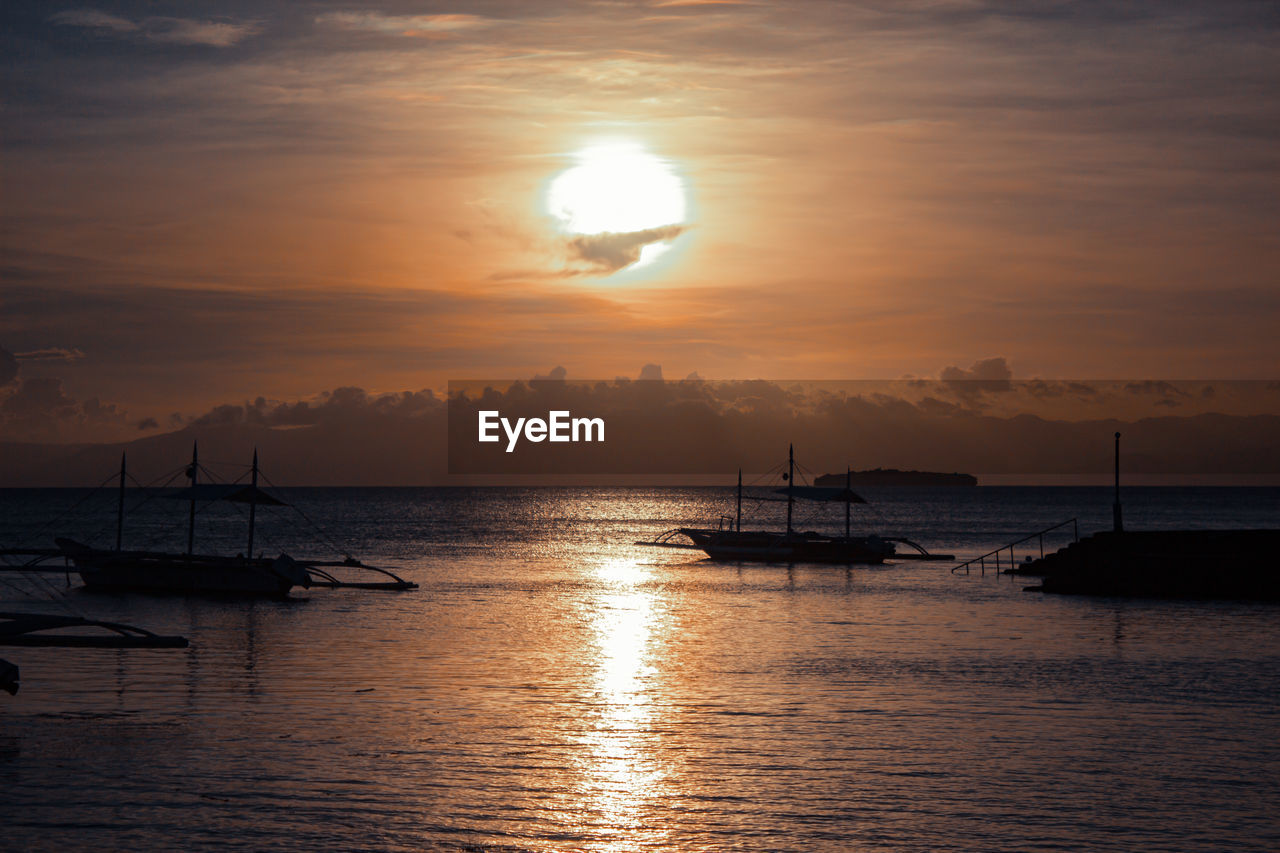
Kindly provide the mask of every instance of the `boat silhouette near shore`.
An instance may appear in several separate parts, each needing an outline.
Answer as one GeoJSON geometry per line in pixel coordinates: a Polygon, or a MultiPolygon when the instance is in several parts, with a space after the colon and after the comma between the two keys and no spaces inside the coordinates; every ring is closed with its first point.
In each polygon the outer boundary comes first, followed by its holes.
{"type": "Polygon", "coordinates": [[[199,483],[203,469],[198,462],[198,446],[193,446],[192,460],[186,471],[190,486],[163,495],[167,498],[189,502],[186,552],[179,553],[123,549],[126,460],[122,455],[115,549],[96,548],[66,537],[57,537],[53,549],[10,549],[0,552],[1,556],[23,556],[30,559],[15,568],[24,571],[65,571],[48,563],[60,558],[78,574],[87,589],[187,594],[220,594],[273,597],[284,597],[295,587],[351,588],[397,590],[417,589],[417,585],[383,568],[367,565],[347,554],[340,560],[324,560],[295,557],[282,553],[275,557],[253,556],[257,507],[289,507],[286,502],[258,486],[260,471],[255,450],[247,483],[199,483]],[[195,520],[198,505],[212,500],[248,505],[247,542],[245,552],[232,556],[201,554],[195,552],[195,520]]]}
{"type": "Polygon", "coordinates": [[[794,446],[789,448],[786,472],[782,476],[785,486],[771,490],[769,495],[751,495],[747,500],[786,503],[786,526],[784,531],[742,530],[742,507],[744,496],[741,470],[738,475],[737,506],[735,516],[722,515],[717,527],[680,527],[669,530],[650,541],[643,541],[636,544],[658,547],[693,548],[704,551],[711,559],[724,561],[801,562],[844,564],[878,564],[895,557],[912,560],[953,560],[952,555],[932,555],[922,546],[903,537],[884,537],[874,534],[853,536],[851,513],[853,504],[865,504],[866,500],[852,490],[847,482],[842,486],[820,485],[796,485],[794,446]],[[794,525],[795,505],[797,500],[829,504],[841,504],[845,507],[843,535],[824,534],[816,531],[798,531],[794,525]],[[898,544],[913,549],[910,554],[898,554],[898,544]]]}

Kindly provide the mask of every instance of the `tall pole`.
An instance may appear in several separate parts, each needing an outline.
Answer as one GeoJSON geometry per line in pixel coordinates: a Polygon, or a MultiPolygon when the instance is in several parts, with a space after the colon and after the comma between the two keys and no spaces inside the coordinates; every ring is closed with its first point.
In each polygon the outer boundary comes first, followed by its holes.
{"type": "Polygon", "coordinates": [[[850,538],[851,528],[850,529],[851,515],[851,469],[847,464],[845,495],[846,511],[845,536],[846,540],[850,538]]]}
{"type": "Polygon", "coordinates": [[[247,558],[250,562],[253,558],[253,549],[256,503],[258,476],[259,471],[258,466],[258,455],[255,447],[254,451],[252,465],[252,490],[250,496],[248,535],[247,558]]]}
{"type": "Polygon", "coordinates": [[[121,466],[119,478],[118,499],[117,527],[116,552],[122,551],[122,538],[124,511],[126,476],[126,453],[122,452],[121,466]]]}
{"type": "Polygon", "coordinates": [[[1122,513],[1120,499],[1120,443],[1121,433],[1117,431],[1115,435],[1114,491],[1113,514],[1113,528],[1115,533],[1123,533],[1122,513]]]}
{"type": "Polygon", "coordinates": [[[788,536],[792,533],[792,521],[794,497],[793,498],[794,476],[794,454],[793,445],[789,445],[789,466],[787,482],[787,531],[788,536]]]}
{"type": "Polygon", "coordinates": [[[738,473],[737,496],[736,532],[741,532],[742,502],[742,471],[740,467],[738,473]]]}
{"type": "Polygon", "coordinates": [[[189,522],[187,552],[188,556],[193,556],[195,515],[196,509],[195,489],[198,478],[198,442],[193,441],[193,453],[191,465],[188,471],[192,493],[189,512],[189,522]]]}

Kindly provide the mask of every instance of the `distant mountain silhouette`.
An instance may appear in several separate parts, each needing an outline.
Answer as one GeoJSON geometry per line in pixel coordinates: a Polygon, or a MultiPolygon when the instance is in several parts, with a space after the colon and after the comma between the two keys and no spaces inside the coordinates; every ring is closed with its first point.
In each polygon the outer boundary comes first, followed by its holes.
{"type": "Polygon", "coordinates": [[[572,388],[545,382],[451,406],[402,396],[370,398],[309,408],[294,406],[264,414],[251,408],[229,407],[218,422],[198,421],[176,431],[113,444],[0,443],[0,487],[96,486],[117,472],[122,451],[128,451],[130,473],[146,484],[180,471],[190,457],[192,440],[199,439],[201,462],[233,479],[246,469],[254,447],[260,449],[263,471],[277,484],[291,486],[405,486],[479,482],[709,482],[733,477],[739,468],[748,473],[769,471],[794,442],[798,459],[813,470],[834,471],[851,452],[882,470],[860,471],[854,485],[868,486],[885,477],[897,484],[923,477],[933,486],[968,475],[929,473],[939,471],[973,471],[984,475],[1106,475],[1112,470],[1112,433],[1123,431],[1122,468],[1125,474],[1280,477],[1280,416],[1207,414],[1120,420],[1048,420],[1033,416],[996,417],[967,412],[940,414],[896,400],[851,399],[805,410],[787,398],[754,400],[750,406],[735,405],[677,384],[637,382],[628,387],[572,388]],[[603,417],[608,424],[605,442],[589,444],[524,443],[512,454],[501,443],[477,444],[476,411],[499,408],[505,416],[544,416],[552,409],[603,417]]]}

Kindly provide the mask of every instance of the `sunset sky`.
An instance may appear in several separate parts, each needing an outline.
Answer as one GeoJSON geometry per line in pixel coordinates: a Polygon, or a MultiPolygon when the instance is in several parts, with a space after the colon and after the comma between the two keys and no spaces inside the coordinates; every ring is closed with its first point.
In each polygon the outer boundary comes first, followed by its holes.
{"type": "Polygon", "coordinates": [[[449,379],[532,376],[562,365],[573,378],[636,376],[644,364],[660,365],[666,377],[858,379],[940,375],[944,369],[1003,357],[1016,378],[1275,378],[1280,339],[1280,11],[1270,3],[853,2],[849,3],[598,2],[200,4],[156,3],[4,4],[1,264],[0,393],[9,408],[74,412],[63,440],[162,428],[226,402],[303,399],[346,385],[378,392],[442,388],[449,379]],[[615,223],[604,236],[572,232],[547,202],[555,178],[604,150],[625,155],[588,180],[615,223]],[[683,188],[677,215],[649,195],[668,180],[683,188]],[[643,267],[625,264],[646,244],[665,242],[668,251],[643,267]]]}

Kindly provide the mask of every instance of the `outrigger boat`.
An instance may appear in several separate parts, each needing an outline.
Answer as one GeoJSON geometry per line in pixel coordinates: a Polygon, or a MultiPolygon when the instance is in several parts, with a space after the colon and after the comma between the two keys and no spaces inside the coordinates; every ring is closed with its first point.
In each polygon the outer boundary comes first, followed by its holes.
{"type": "Polygon", "coordinates": [[[789,448],[788,470],[783,476],[786,486],[773,492],[786,498],[757,497],[753,500],[785,500],[787,507],[785,532],[742,529],[743,484],[741,470],[738,474],[737,516],[722,515],[717,528],[682,527],[668,530],[654,540],[635,543],[649,546],[700,549],[713,560],[799,563],[878,564],[898,555],[895,544],[904,544],[918,551],[905,557],[912,560],[952,560],[951,555],[932,555],[920,545],[901,537],[851,536],[851,505],[867,503],[846,484],[843,488],[795,485],[794,446],[789,448]],[[795,500],[845,504],[844,536],[826,535],[811,531],[801,532],[794,529],[793,520],[795,500]],[[679,536],[689,540],[692,546],[680,541],[679,536]]]}
{"type": "MultiPolygon", "coordinates": [[[[185,637],[159,635],[142,628],[121,623],[94,620],[74,615],[0,612],[0,646],[133,649],[156,649],[187,648],[189,644],[185,637]],[[68,633],[43,633],[58,629],[73,629],[68,633]],[[103,629],[84,634],[78,629],[103,629]]],[[[16,665],[0,658],[0,689],[15,696],[20,686],[20,668],[16,665]]]]}
{"type": "Polygon", "coordinates": [[[116,546],[114,550],[94,548],[68,538],[55,538],[56,549],[25,549],[0,551],[0,555],[23,555],[36,558],[20,567],[23,571],[57,570],[39,565],[45,559],[62,558],[74,567],[87,588],[100,590],[283,597],[294,587],[356,588],[395,590],[417,589],[417,585],[381,568],[367,565],[347,555],[343,560],[296,559],[284,553],[276,557],[253,556],[256,510],[258,506],[284,507],[288,504],[258,487],[259,471],[257,451],[253,455],[250,484],[206,484],[197,482],[200,469],[197,445],[186,472],[191,486],[167,497],[190,501],[187,548],[183,554],[122,549],[126,464],[123,454],[120,472],[116,546]],[[244,554],[230,557],[194,553],[196,502],[222,500],[249,504],[247,548],[244,554]],[[344,580],[337,575],[343,569],[354,569],[381,576],[373,580],[344,580]]]}

